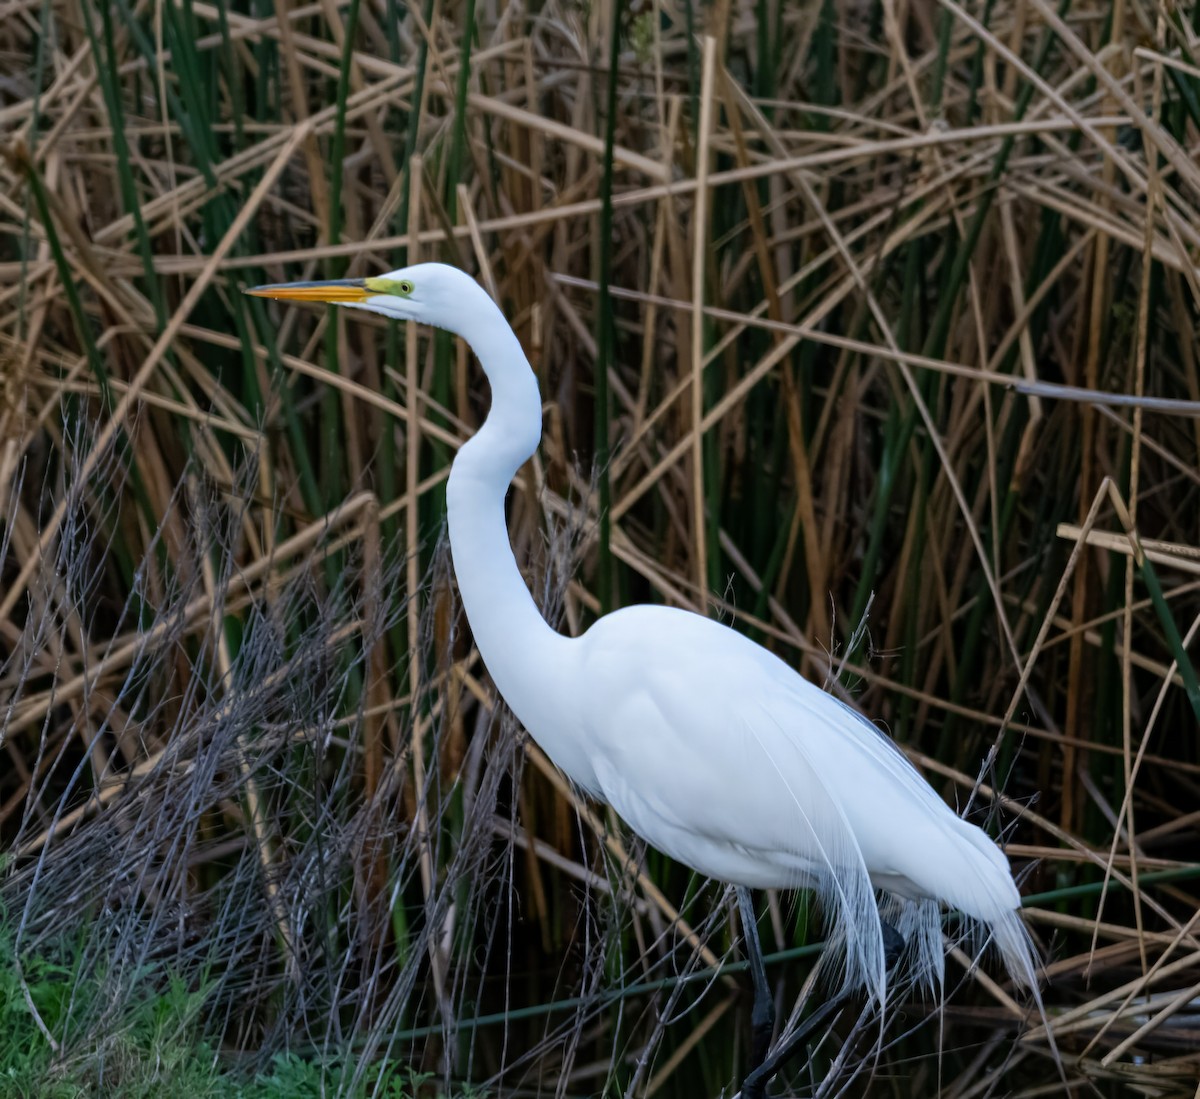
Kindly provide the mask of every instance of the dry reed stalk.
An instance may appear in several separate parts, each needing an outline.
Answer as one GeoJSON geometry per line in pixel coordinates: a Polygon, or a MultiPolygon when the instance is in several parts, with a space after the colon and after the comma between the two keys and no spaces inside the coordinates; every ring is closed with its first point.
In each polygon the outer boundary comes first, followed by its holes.
{"type": "MultiPolygon", "coordinates": [[[[1196,1061],[1182,1046],[1199,977],[1195,678],[1200,440],[1196,29],[1166,5],[1030,4],[654,6],[627,16],[613,74],[608,73],[612,3],[477,13],[431,5],[311,4],[246,13],[215,4],[90,7],[80,22],[58,6],[11,0],[0,25],[9,78],[0,89],[0,693],[0,825],[15,855],[0,882],[23,944],[46,944],[45,910],[122,913],[96,932],[90,966],[108,951],[254,975],[215,983],[227,1045],[268,1055],[299,1033],[362,1034],[355,1074],[388,1057],[425,1064],[448,1084],[462,1063],[488,1089],[717,1091],[735,1074],[737,1014],[680,986],[632,995],[647,1011],[623,1013],[605,993],[725,956],[721,900],[652,854],[634,871],[614,825],[568,790],[537,750],[517,753],[455,608],[438,543],[446,466],[487,406],[469,357],[369,319],[259,310],[238,297],[243,282],[319,276],[324,262],[365,274],[420,255],[469,265],[505,307],[544,386],[546,441],[512,495],[513,543],[540,595],[574,633],[595,617],[603,568],[619,596],[711,609],[778,651],[886,724],[948,797],[1016,823],[1009,855],[1028,876],[1032,924],[1053,933],[1046,1001],[1056,1040],[1081,1068],[1194,1094],[1196,1061]],[[599,249],[611,258],[611,540],[602,547],[592,471],[599,249]],[[616,77],[612,239],[599,240],[605,120],[597,95],[616,77]],[[545,1020],[466,1025],[473,1015],[528,1005],[545,1020]],[[650,1016],[669,1002],[686,1021],[650,1016]]],[[[939,1049],[887,1046],[866,1061],[956,1096],[1043,1083],[1036,1026],[1004,1070],[980,1069],[1011,1039],[1012,991],[974,976],[953,994],[939,1049]]],[[[814,1060],[832,1090],[867,1078],[856,1029],[814,1060]]],[[[779,944],[799,947],[820,930],[774,900],[779,944]]]]}

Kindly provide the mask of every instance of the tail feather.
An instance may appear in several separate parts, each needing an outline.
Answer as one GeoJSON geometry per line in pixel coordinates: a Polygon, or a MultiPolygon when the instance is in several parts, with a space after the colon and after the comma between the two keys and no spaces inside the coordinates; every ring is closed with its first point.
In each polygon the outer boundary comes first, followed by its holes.
{"type": "MultiPolygon", "coordinates": [[[[962,914],[967,922],[967,937],[981,949],[989,942],[1015,984],[1038,997],[1038,974],[1040,962],[1036,946],[1020,915],[1020,895],[1012,878],[1008,860],[992,840],[976,826],[961,821],[957,839],[938,868],[938,891],[942,901],[962,914]]],[[[937,996],[942,988],[944,975],[944,945],[942,931],[942,904],[937,900],[885,894],[881,902],[881,915],[898,930],[907,941],[905,974],[910,981],[937,996]]]]}
{"type": "Polygon", "coordinates": [[[1006,969],[1016,983],[1037,995],[1039,959],[1033,940],[1017,909],[1007,911],[987,923],[991,941],[1000,955],[1006,969]]]}
{"type": "Polygon", "coordinates": [[[1037,974],[1039,963],[1036,947],[1020,915],[1020,895],[1012,876],[1007,857],[991,838],[974,824],[958,820],[958,855],[943,896],[952,905],[972,920],[978,929],[987,933],[1009,974],[1018,985],[1036,993],[1038,986],[1037,974]]]}
{"type": "Polygon", "coordinates": [[[913,900],[890,893],[884,893],[880,906],[881,916],[891,924],[905,941],[905,951],[892,977],[899,976],[906,986],[914,986],[927,992],[935,1002],[940,1000],[944,981],[945,950],[943,941],[941,905],[934,899],[913,900]]]}

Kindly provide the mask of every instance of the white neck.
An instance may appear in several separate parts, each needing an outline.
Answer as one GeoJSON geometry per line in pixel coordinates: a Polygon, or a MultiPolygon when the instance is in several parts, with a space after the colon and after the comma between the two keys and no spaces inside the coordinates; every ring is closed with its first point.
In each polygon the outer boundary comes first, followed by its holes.
{"type": "Polygon", "coordinates": [[[491,385],[493,403],[482,429],[461,448],[453,463],[447,488],[449,534],[456,578],[471,629],[484,662],[502,696],[528,728],[527,714],[533,713],[565,639],[548,626],[534,602],[514,558],[505,521],[504,504],[507,490],[516,471],[535,452],[541,431],[541,405],[537,382],[519,343],[494,303],[480,290],[481,303],[472,301],[454,327],[478,356],[491,385]]]}

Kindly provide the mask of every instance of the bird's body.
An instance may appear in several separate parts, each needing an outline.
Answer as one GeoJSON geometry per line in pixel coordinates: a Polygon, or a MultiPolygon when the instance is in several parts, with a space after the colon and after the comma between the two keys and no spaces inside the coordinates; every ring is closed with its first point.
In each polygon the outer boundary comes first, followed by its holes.
{"type": "MultiPolygon", "coordinates": [[[[630,825],[657,848],[708,876],[753,888],[810,887],[825,869],[818,832],[805,818],[834,812],[857,839],[862,865],[875,885],[915,899],[943,895],[930,876],[944,867],[949,877],[967,881],[981,849],[989,867],[1008,866],[994,844],[972,842],[979,830],[957,819],[882,733],[850,709],[801,678],[780,659],[727,626],[685,610],[638,605],[606,615],[576,640],[565,639],[559,673],[567,689],[519,708],[516,714],[555,763],[588,793],[611,804],[630,825]],[[941,841],[942,859],[931,864],[928,831],[948,827],[964,838],[956,845],[941,841]],[[648,673],[631,683],[627,670],[633,665],[648,673]]],[[[1009,877],[1003,900],[1014,908],[1019,898],[1009,877]]],[[[958,908],[980,907],[964,890],[958,908]]]]}
{"type": "MultiPolygon", "coordinates": [[[[447,490],[451,551],[461,595],[478,649],[500,692],[530,734],[569,778],[589,794],[605,800],[649,843],[702,874],[745,887],[812,887],[818,891],[841,945],[846,981],[885,1001],[887,970],[876,890],[886,891],[889,916],[908,940],[915,979],[939,986],[942,972],[940,905],[956,907],[989,931],[1013,977],[1034,985],[1034,953],[1018,914],[1019,896],[1004,855],[982,830],[956,816],[883,733],[844,703],[806,681],[776,656],[725,625],[680,609],[640,605],[603,616],[578,638],[566,638],[549,627],[535,605],[511,551],[503,510],[508,485],[540,440],[541,408],[537,383],[516,337],[489,296],[462,271],[426,263],[372,279],[337,284],[341,303],[439,326],[463,336],[478,355],[492,387],[492,407],[485,424],[455,458],[447,490]]],[[[321,300],[319,283],[309,289],[261,288],[264,295],[321,300]]]]}
{"type": "Polygon", "coordinates": [[[558,767],[588,793],[610,804],[632,829],[655,847],[706,876],[751,888],[815,888],[840,918],[848,981],[884,996],[884,954],[874,895],[877,889],[893,893],[913,917],[902,930],[921,953],[914,968],[928,984],[941,984],[942,948],[937,928],[941,903],[1014,935],[1018,949],[1011,960],[1024,981],[1024,939],[1017,914],[1020,898],[1003,854],[981,829],[957,817],[884,734],[855,711],[802,678],[779,658],[722,623],[670,607],[636,606],[605,615],[577,639],[560,638],[553,689],[533,692],[509,687],[516,716],[558,767]]]}
{"type": "Polygon", "coordinates": [[[817,818],[833,814],[854,840],[872,885],[913,899],[938,898],[978,918],[992,918],[998,902],[1015,909],[1020,899],[1001,851],[979,829],[954,815],[887,737],[855,711],[808,682],[776,656],[725,625],[684,610],[640,605],[603,617],[576,642],[583,733],[598,794],[651,843],[707,876],[755,888],[810,887],[829,867],[817,818]],[[977,885],[979,878],[999,869],[1005,874],[1000,897],[977,885]],[[629,664],[654,672],[631,688],[624,681],[629,664]],[[686,661],[673,661],[672,653],[687,653],[686,661]],[[657,781],[637,781],[644,773],[657,781]]]}

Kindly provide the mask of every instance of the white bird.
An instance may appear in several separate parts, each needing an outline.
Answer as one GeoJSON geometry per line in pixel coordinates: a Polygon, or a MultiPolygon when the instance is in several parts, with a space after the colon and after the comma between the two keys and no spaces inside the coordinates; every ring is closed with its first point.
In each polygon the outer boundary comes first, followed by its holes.
{"type": "MultiPolygon", "coordinates": [[[[496,687],[526,729],[566,776],[593,797],[605,800],[645,841],[700,873],[738,886],[749,947],[758,948],[747,888],[815,889],[839,947],[844,990],[861,989],[885,1007],[892,947],[903,942],[911,978],[938,992],[943,979],[942,906],[959,910],[987,932],[1015,981],[1036,991],[1036,954],[1019,913],[1020,898],[1005,855],[981,829],[954,814],[890,740],[858,712],[807,681],[775,655],[723,624],[681,609],[638,605],[603,616],[579,637],[563,636],[545,623],[512,554],[503,507],[511,478],[536,449],[542,429],[538,383],[517,338],[491,297],[469,275],[446,265],[426,262],[373,278],[263,286],[248,292],[270,298],[329,302],[447,329],[469,343],[489,380],[493,400],[485,423],[453,461],[447,489],[449,536],[455,574],[475,642],[496,687]]],[[[756,1060],[763,1060],[772,1021],[759,954],[755,977],[756,1060]]]]}

